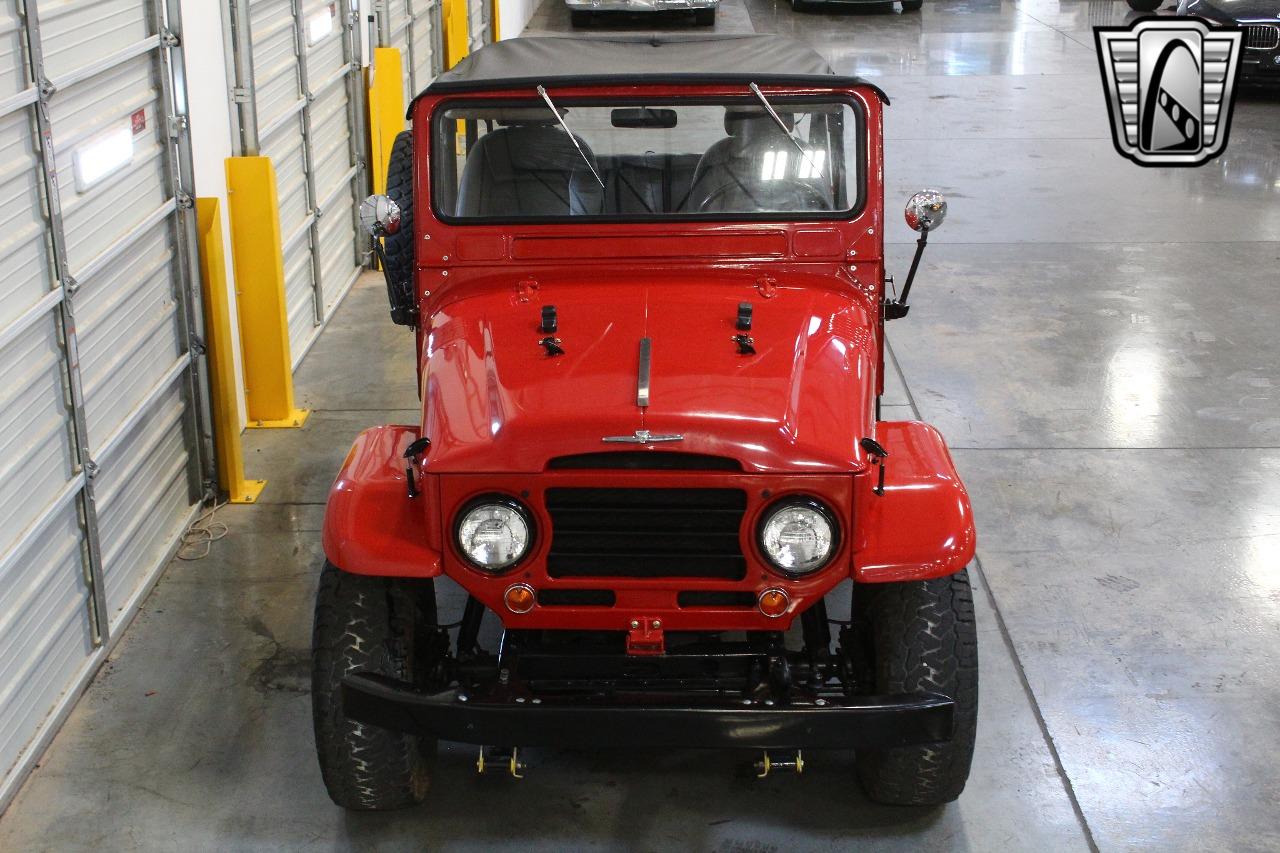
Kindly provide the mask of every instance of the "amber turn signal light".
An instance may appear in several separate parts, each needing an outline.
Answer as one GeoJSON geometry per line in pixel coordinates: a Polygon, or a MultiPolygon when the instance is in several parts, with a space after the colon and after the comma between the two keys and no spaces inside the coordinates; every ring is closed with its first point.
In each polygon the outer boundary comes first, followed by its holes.
{"type": "Polygon", "coordinates": [[[536,601],[536,594],[532,587],[526,584],[514,584],[504,592],[504,600],[507,607],[511,612],[519,614],[527,613],[533,609],[536,601]]]}
{"type": "Polygon", "coordinates": [[[758,599],[758,605],[761,612],[767,617],[774,618],[782,616],[789,609],[790,599],[786,592],[780,589],[772,588],[762,592],[758,599]]]}

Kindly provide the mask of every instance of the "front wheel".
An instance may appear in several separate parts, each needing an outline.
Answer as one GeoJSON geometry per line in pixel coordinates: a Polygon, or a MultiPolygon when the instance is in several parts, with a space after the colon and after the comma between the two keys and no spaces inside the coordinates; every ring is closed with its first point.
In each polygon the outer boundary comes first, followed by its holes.
{"type": "Polygon", "coordinates": [[[921,10],[923,6],[923,0],[902,0],[902,8],[903,12],[912,12],[921,10]]]}
{"type": "Polygon", "coordinates": [[[716,19],[716,8],[712,8],[698,9],[694,11],[695,19],[696,26],[713,26],[716,19]]]}
{"type": "Polygon", "coordinates": [[[855,612],[863,629],[864,649],[875,694],[931,692],[950,696],[955,702],[953,739],[946,743],[859,751],[856,768],[867,796],[878,802],[897,805],[938,805],[955,800],[965,788],[974,750],[978,703],[978,656],[972,592],[966,570],[953,575],[928,581],[856,586],[855,612]]]}
{"type": "Polygon", "coordinates": [[[578,28],[584,28],[590,26],[593,20],[592,12],[585,10],[570,10],[571,26],[578,28]]]}
{"type": "Polygon", "coordinates": [[[1128,5],[1136,11],[1145,12],[1151,12],[1160,8],[1165,0],[1128,0],[1128,5]]]}
{"type": "Polygon", "coordinates": [[[436,621],[434,588],[431,580],[408,580],[361,576],[344,572],[326,561],[321,576],[316,603],[312,657],[312,694],[315,741],[322,776],[331,799],[338,805],[351,810],[387,810],[419,804],[426,794],[436,750],[436,741],[356,723],[345,718],[341,702],[341,681],[350,672],[363,671],[413,682],[431,667],[422,651],[431,645],[423,636],[436,621]]]}

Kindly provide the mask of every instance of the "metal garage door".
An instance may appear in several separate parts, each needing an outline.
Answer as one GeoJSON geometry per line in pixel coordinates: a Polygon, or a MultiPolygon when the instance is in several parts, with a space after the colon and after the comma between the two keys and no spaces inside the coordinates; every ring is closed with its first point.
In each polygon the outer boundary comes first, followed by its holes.
{"type": "Polygon", "coordinates": [[[404,68],[404,91],[406,107],[443,69],[442,12],[440,0],[383,0],[376,5],[378,41],[380,46],[394,47],[400,50],[404,68]]]}
{"type": "Polygon", "coordinates": [[[357,207],[362,181],[359,63],[349,0],[235,0],[232,10],[237,56],[246,85],[239,89],[242,154],[269,156],[275,169],[280,209],[290,342],[295,368],[361,270],[361,244],[357,237],[357,207]]]}
{"type": "Polygon", "coordinates": [[[185,128],[183,91],[176,0],[158,4],[149,0],[25,0],[25,18],[15,0],[0,0],[0,514],[0,805],[105,652],[105,642],[129,618],[201,500],[209,458],[199,366],[190,344],[195,326],[194,213],[189,210],[189,151],[185,128]]]}
{"type": "Polygon", "coordinates": [[[493,0],[467,0],[469,50],[474,51],[487,44],[492,43],[492,28],[490,24],[491,4],[493,0]]]}

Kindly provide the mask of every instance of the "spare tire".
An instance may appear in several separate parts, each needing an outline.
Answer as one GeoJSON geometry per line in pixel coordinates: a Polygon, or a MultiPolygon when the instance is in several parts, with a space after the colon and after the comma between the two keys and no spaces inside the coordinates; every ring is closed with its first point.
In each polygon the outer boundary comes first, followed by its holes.
{"type": "Polygon", "coordinates": [[[401,217],[399,231],[384,238],[384,247],[386,270],[390,283],[390,297],[393,320],[402,325],[416,325],[415,292],[413,281],[415,266],[413,160],[413,139],[411,131],[403,131],[396,137],[389,162],[386,195],[399,206],[401,217]]]}

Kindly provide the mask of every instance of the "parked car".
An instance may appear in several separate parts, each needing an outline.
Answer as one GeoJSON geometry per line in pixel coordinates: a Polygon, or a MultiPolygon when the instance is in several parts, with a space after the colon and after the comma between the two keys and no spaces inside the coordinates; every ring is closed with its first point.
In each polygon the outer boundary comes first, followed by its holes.
{"type": "MultiPolygon", "coordinates": [[[[877,8],[887,11],[892,11],[896,3],[883,0],[790,0],[793,10],[826,8],[831,6],[877,8]]],[[[923,6],[925,0],[899,0],[903,12],[910,12],[919,11],[923,6]]]]}
{"type": "Polygon", "coordinates": [[[1178,6],[1178,14],[1199,17],[1212,24],[1241,27],[1244,31],[1239,82],[1245,85],[1280,85],[1280,0],[1181,0],[1178,6]]]}
{"type": "Polygon", "coordinates": [[[699,26],[714,26],[720,0],[564,0],[570,11],[571,23],[573,27],[586,27],[592,24],[597,13],[661,13],[687,11],[692,11],[694,23],[699,26]]]}
{"type": "Polygon", "coordinates": [[[478,769],[523,774],[523,747],[754,750],[758,774],[801,770],[815,751],[854,748],[862,787],[878,802],[935,805],[957,798],[968,777],[976,730],[978,657],[968,566],[976,541],[969,500],[939,432],[922,422],[881,419],[886,374],[883,323],[903,317],[922,249],[947,212],[944,197],[928,190],[909,200],[906,223],[921,233],[911,274],[896,297],[884,274],[883,93],[868,81],[835,74],[814,51],[778,36],[513,40],[484,47],[435,80],[410,108],[414,128],[395,141],[386,194],[368,199],[361,213],[383,259],[393,320],[415,329],[422,418],[368,429],[357,438],[328,495],[314,633],[312,691],[319,765],[332,800],[351,809],[397,808],[423,799],[439,739],[476,745],[478,769]],[[434,582],[448,577],[468,594],[459,624],[441,624],[434,582]],[[825,598],[852,579],[848,616],[833,622],[825,598]],[[501,623],[501,642],[483,647],[481,620],[501,623]]]}

